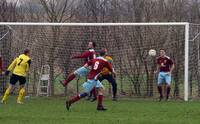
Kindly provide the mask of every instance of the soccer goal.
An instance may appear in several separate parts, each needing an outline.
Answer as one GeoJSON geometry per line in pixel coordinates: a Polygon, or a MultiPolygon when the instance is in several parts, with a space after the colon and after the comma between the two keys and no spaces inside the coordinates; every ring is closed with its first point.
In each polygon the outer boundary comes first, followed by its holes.
{"type": "MultiPolygon", "coordinates": [[[[0,41],[1,53],[6,61],[4,66],[8,66],[12,59],[21,53],[27,47],[31,49],[31,53],[32,63],[30,72],[28,77],[30,77],[29,92],[35,94],[37,89],[37,85],[39,80],[41,67],[45,65],[50,65],[50,94],[64,94],[64,89],[58,84],[59,80],[64,79],[66,75],[83,65],[82,59],[70,59],[72,55],[80,53],[87,50],[87,45],[89,41],[93,41],[97,43],[96,52],[102,48],[108,48],[108,54],[113,57],[115,69],[117,73],[118,96],[123,97],[141,97],[145,98],[152,97],[158,97],[156,85],[157,85],[157,75],[154,74],[156,67],[155,57],[149,56],[147,52],[151,49],[155,49],[158,57],[160,48],[165,48],[167,56],[171,57],[175,64],[175,68],[172,74],[171,91],[171,98],[181,98],[187,101],[191,98],[200,96],[200,80],[199,76],[200,70],[199,47],[199,33],[200,29],[198,25],[190,24],[186,22],[170,22],[162,23],[158,22],[152,23],[26,23],[0,22],[0,41]]],[[[85,80],[85,78],[80,78],[78,84],[75,80],[69,84],[67,90],[68,93],[74,93],[79,92],[81,85],[85,80]]],[[[106,80],[102,82],[108,90],[110,86],[106,80]]]]}

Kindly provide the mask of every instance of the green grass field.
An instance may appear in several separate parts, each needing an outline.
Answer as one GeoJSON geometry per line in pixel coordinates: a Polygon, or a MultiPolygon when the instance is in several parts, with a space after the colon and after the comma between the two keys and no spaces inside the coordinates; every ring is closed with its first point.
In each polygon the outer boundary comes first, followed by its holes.
{"type": "Polygon", "coordinates": [[[70,111],[66,110],[64,105],[65,99],[63,98],[40,98],[32,97],[26,100],[26,104],[22,105],[15,104],[15,97],[11,96],[9,101],[6,105],[0,104],[0,124],[179,124],[200,124],[200,117],[199,119],[200,112],[200,102],[196,101],[184,102],[179,101],[159,102],[150,99],[146,100],[142,99],[132,100],[120,100],[116,102],[112,101],[109,99],[105,99],[105,104],[109,111],[101,112],[96,111],[96,103],[92,103],[86,100],[82,100],[72,106],[70,111]]]}

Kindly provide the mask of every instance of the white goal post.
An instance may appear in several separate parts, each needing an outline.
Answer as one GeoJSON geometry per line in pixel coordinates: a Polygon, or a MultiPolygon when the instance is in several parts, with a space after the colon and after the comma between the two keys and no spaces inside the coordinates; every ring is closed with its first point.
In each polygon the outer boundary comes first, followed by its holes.
{"type": "Polygon", "coordinates": [[[33,22],[0,22],[0,26],[4,25],[7,26],[184,26],[185,28],[185,52],[184,59],[185,57],[184,64],[184,100],[187,101],[188,101],[189,93],[188,86],[189,88],[189,75],[188,71],[189,69],[189,23],[187,22],[157,22],[139,23],[54,23],[36,22],[37,23],[33,22]]]}

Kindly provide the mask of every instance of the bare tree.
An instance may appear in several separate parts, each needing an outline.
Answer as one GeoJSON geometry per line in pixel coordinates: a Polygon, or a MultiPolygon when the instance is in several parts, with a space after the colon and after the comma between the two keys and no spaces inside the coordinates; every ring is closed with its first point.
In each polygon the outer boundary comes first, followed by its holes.
{"type": "MultiPolygon", "coordinates": [[[[46,17],[47,21],[52,22],[65,22],[71,19],[73,15],[73,11],[70,10],[73,10],[73,6],[72,6],[75,1],[73,0],[64,0],[57,2],[59,1],[54,0],[50,0],[48,1],[44,0],[40,0],[41,3],[46,13],[46,17]]],[[[60,33],[62,28],[53,26],[54,27],[51,27],[53,38],[52,40],[51,38],[49,53],[50,57],[49,55],[50,74],[51,91],[51,95],[54,95],[54,67],[55,55],[58,53],[55,51],[57,47],[57,43],[59,40],[60,33]]]]}

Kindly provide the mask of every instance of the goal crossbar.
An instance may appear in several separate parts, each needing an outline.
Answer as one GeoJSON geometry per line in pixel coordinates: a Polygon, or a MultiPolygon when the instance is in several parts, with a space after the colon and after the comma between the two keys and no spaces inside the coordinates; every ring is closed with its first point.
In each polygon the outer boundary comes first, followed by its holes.
{"type": "Polygon", "coordinates": [[[155,25],[162,26],[162,25],[165,26],[173,25],[180,26],[184,26],[190,23],[186,22],[160,22],[162,23],[158,22],[153,22],[137,23],[57,23],[41,22],[0,22],[0,25],[21,25],[28,26],[26,25],[33,26],[157,26],[155,25]]]}

